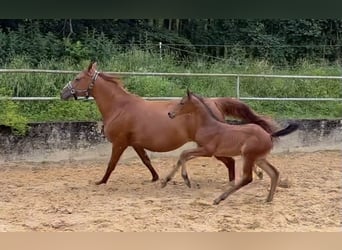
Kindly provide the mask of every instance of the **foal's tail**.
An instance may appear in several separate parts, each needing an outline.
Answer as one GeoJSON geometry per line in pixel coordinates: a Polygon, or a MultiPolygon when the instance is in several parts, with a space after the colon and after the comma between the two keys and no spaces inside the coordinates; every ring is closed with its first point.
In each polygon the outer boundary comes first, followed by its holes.
{"type": "Polygon", "coordinates": [[[225,97],[227,98],[217,98],[215,99],[215,103],[217,106],[225,116],[232,116],[236,118],[238,118],[246,122],[256,124],[260,126],[267,132],[271,134],[275,132],[278,127],[277,123],[271,119],[265,116],[261,116],[251,109],[248,105],[241,101],[237,99],[233,98],[229,98],[225,97]]]}
{"type": "Polygon", "coordinates": [[[294,123],[290,123],[287,127],[283,129],[278,131],[271,134],[272,137],[279,137],[287,135],[297,130],[299,126],[298,124],[294,123]]]}

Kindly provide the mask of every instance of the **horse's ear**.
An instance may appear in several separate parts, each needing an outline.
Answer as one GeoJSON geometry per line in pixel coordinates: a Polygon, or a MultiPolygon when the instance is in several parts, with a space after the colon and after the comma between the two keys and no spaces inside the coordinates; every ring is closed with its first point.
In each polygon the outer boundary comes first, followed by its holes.
{"type": "Polygon", "coordinates": [[[90,74],[94,74],[97,68],[97,63],[95,62],[91,62],[89,66],[88,67],[88,71],[90,74]]]}
{"type": "Polygon", "coordinates": [[[93,63],[94,62],[90,62],[89,67],[88,65],[87,71],[90,71],[92,67],[93,63]]]}

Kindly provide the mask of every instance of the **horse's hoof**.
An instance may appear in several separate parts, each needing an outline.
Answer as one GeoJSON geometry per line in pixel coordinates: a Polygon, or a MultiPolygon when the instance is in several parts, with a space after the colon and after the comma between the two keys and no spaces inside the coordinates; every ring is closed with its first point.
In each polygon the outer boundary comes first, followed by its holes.
{"type": "Polygon", "coordinates": [[[159,180],[159,176],[154,176],[151,181],[151,182],[155,182],[159,180]]]}
{"type": "Polygon", "coordinates": [[[267,198],[266,201],[266,203],[271,203],[273,199],[274,198],[267,198]]]}
{"type": "Polygon", "coordinates": [[[101,180],[102,181],[99,181],[95,182],[95,185],[99,185],[107,183],[105,182],[101,180]]]}
{"type": "Polygon", "coordinates": [[[213,201],[213,205],[218,205],[221,201],[221,199],[216,199],[213,201]]]}

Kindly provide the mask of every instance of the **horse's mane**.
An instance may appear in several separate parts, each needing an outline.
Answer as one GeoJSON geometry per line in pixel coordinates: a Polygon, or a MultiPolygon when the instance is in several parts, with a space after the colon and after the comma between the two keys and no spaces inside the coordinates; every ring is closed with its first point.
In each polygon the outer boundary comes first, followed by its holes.
{"type": "Polygon", "coordinates": [[[121,88],[122,91],[126,93],[139,99],[141,99],[143,98],[135,94],[130,92],[126,89],[121,77],[116,75],[112,75],[107,73],[100,72],[99,75],[99,76],[105,80],[110,82],[121,88]]]}
{"type": "Polygon", "coordinates": [[[208,112],[216,121],[224,123],[222,121],[217,118],[217,117],[213,112],[208,106],[205,102],[203,97],[200,96],[196,94],[192,93],[191,94],[191,95],[197,98],[200,102],[201,103],[203,104],[205,108],[208,112]]]}
{"type": "Polygon", "coordinates": [[[115,84],[124,89],[124,85],[122,81],[121,77],[115,75],[111,75],[106,73],[101,72],[100,71],[99,76],[103,78],[104,80],[109,81],[115,84]]]}

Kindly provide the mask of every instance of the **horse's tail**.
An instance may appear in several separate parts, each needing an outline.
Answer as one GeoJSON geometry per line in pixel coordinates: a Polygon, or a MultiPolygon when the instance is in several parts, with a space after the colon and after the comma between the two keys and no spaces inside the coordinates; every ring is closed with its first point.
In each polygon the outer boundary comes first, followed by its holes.
{"type": "Polygon", "coordinates": [[[258,125],[262,127],[265,131],[271,134],[275,132],[278,127],[278,126],[275,121],[265,116],[261,116],[251,109],[248,105],[241,101],[237,99],[233,98],[217,98],[216,97],[215,102],[218,107],[225,116],[231,116],[242,120],[249,123],[253,123],[258,125]]]}
{"type": "Polygon", "coordinates": [[[272,137],[279,137],[287,135],[297,130],[299,126],[298,124],[294,123],[290,123],[287,127],[283,129],[278,131],[271,134],[272,137]]]}

